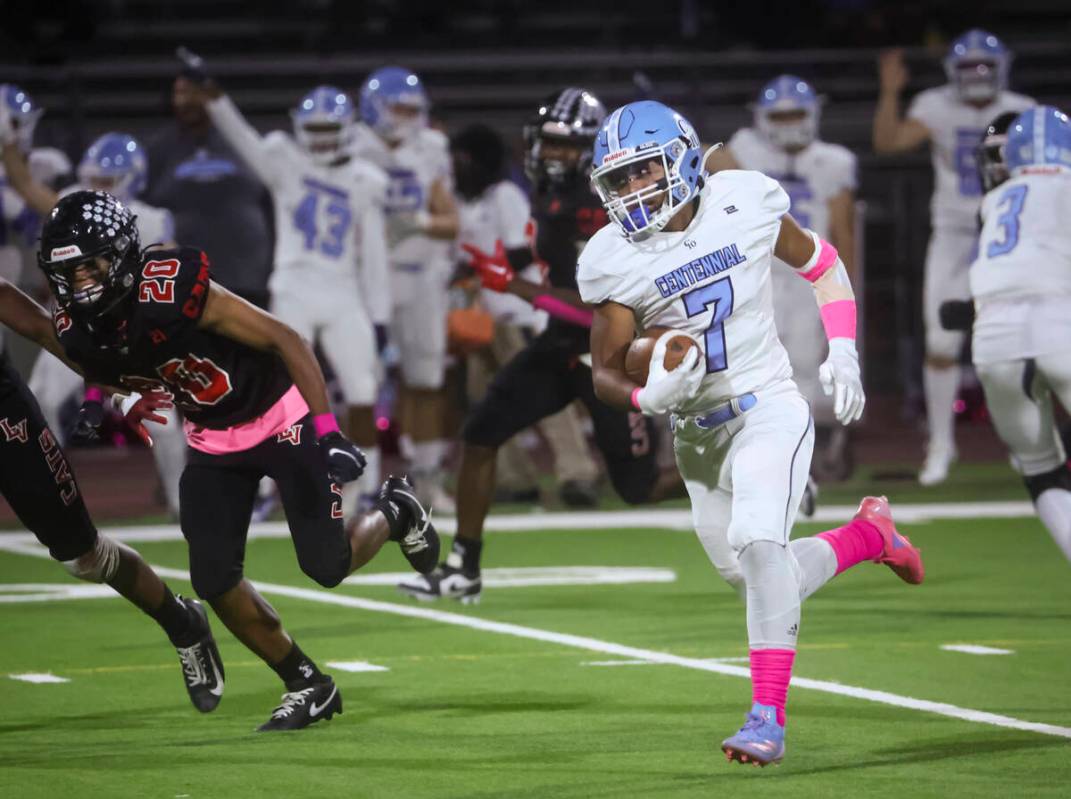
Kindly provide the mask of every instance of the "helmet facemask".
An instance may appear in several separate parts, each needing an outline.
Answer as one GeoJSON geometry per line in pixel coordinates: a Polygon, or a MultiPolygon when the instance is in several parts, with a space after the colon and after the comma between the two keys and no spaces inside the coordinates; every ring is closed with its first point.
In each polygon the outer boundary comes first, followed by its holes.
{"type": "Polygon", "coordinates": [[[817,136],[818,122],[818,112],[816,108],[798,107],[781,109],[773,108],[756,108],[755,115],[756,125],[761,134],[776,148],[790,152],[794,152],[804,149],[814,141],[817,136]]]}
{"type": "Polygon", "coordinates": [[[335,121],[294,118],[295,139],[316,164],[323,166],[331,165],[344,155],[352,140],[352,126],[335,121]]]}
{"type": "Polygon", "coordinates": [[[629,241],[640,241],[663,228],[682,206],[696,193],[680,173],[680,163],[688,149],[680,139],[675,139],[664,147],[653,147],[619,157],[593,171],[591,181],[609,216],[620,225],[629,241]],[[629,188],[637,178],[655,178],[650,184],[635,190],[629,188]]]}
{"type": "Polygon", "coordinates": [[[954,86],[961,100],[968,102],[989,102],[996,98],[1004,84],[1002,65],[999,60],[991,58],[980,58],[976,59],[957,59],[946,65],[946,72],[949,80],[954,86]]]}

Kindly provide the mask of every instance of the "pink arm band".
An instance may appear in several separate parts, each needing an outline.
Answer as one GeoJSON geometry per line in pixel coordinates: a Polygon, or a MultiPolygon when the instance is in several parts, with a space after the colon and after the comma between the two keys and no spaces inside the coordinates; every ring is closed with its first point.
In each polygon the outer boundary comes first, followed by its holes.
{"type": "Polygon", "coordinates": [[[643,387],[637,386],[632,392],[630,398],[631,406],[636,410],[640,410],[638,399],[639,394],[642,390],[643,387]]]}
{"type": "Polygon", "coordinates": [[[104,393],[99,387],[93,386],[88,386],[85,390],[84,401],[89,402],[102,402],[104,398],[104,393]]]}
{"type": "Polygon", "coordinates": [[[319,438],[329,433],[339,431],[339,427],[335,416],[331,413],[325,413],[313,416],[313,424],[317,437],[319,438]]]}
{"type": "Polygon", "coordinates": [[[549,295],[538,295],[532,300],[532,304],[535,308],[543,310],[555,317],[579,326],[591,327],[593,318],[593,311],[578,308],[566,302],[549,295]]]}
{"type": "Polygon", "coordinates": [[[820,307],[820,313],[823,325],[828,339],[841,338],[848,338],[854,341],[856,337],[856,327],[857,317],[855,300],[839,300],[825,304],[820,307]]]}
{"type": "Polygon", "coordinates": [[[824,240],[819,238],[815,254],[809,262],[803,266],[799,274],[805,279],[813,283],[835,265],[839,256],[837,249],[824,240]]]}

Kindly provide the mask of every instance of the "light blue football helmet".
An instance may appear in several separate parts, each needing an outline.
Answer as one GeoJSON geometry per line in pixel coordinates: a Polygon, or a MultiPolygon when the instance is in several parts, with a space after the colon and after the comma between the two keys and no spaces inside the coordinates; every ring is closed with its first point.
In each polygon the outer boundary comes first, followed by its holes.
{"type": "Polygon", "coordinates": [[[639,241],[662,229],[679,209],[695,197],[700,188],[702,168],[699,138],[693,126],[680,114],[659,102],[643,100],[617,108],[606,120],[594,141],[592,183],[609,216],[622,228],[626,237],[633,241],[639,241]],[[656,182],[641,188],[631,189],[635,182],[650,174],[652,164],[661,170],[663,176],[656,182]]]}
{"type": "Polygon", "coordinates": [[[961,99],[967,102],[984,102],[992,100],[1006,87],[1012,56],[996,35],[980,29],[971,29],[954,40],[943,62],[948,81],[955,87],[961,99]]]}
{"type": "Polygon", "coordinates": [[[17,146],[25,154],[29,154],[32,148],[34,129],[44,110],[35,104],[30,95],[14,84],[0,84],[0,101],[6,105],[15,129],[17,146]]]}
{"type": "Polygon", "coordinates": [[[1017,170],[1032,166],[1059,166],[1071,168],[1071,122],[1066,115],[1053,106],[1040,105],[1025,111],[1015,119],[1008,131],[1005,146],[1005,161],[1009,173],[1014,176],[1017,170]]]}
{"type": "Polygon", "coordinates": [[[330,164],[351,145],[356,115],[354,104],[348,94],[334,86],[321,85],[306,94],[291,112],[291,117],[295,138],[317,164],[330,164]]]}
{"type": "Polygon", "coordinates": [[[410,137],[427,125],[428,99],[421,80],[414,72],[403,67],[389,66],[375,70],[365,81],[360,92],[359,109],[362,120],[388,142],[400,142],[410,137]],[[396,112],[399,106],[410,109],[411,113],[405,114],[396,112]]]}
{"type": "Polygon", "coordinates": [[[809,145],[817,136],[821,102],[813,87],[801,78],[787,73],[773,79],[762,88],[754,105],[754,123],[759,132],[775,147],[789,151],[799,150],[809,145]]]}
{"type": "Polygon", "coordinates": [[[78,181],[85,189],[106,191],[126,203],[140,194],[146,187],[148,171],[148,159],[143,147],[132,136],[122,133],[110,132],[102,135],[91,144],[83,156],[77,168],[78,181]]]}

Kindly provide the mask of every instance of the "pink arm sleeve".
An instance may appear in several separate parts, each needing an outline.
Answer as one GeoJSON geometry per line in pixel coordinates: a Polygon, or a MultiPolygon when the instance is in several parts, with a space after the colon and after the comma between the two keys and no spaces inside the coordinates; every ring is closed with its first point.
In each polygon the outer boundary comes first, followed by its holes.
{"type": "Polygon", "coordinates": [[[593,311],[578,308],[566,302],[549,295],[538,295],[532,300],[532,304],[535,308],[543,310],[555,317],[579,326],[591,327],[593,318],[593,311]]]}

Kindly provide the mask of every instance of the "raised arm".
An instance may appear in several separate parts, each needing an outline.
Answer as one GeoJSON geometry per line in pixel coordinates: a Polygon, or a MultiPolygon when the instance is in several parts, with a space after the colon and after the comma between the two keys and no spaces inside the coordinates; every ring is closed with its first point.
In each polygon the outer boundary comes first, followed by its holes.
{"type": "Polygon", "coordinates": [[[215,127],[260,179],[265,184],[271,186],[277,179],[280,165],[268,146],[266,140],[245,118],[230,97],[222,92],[214,82],[208,82],[202,87],[205,97],[205,108],[215,127]]]}
{"type": "Polygon", "coordinates": [[[42,215],[49,213],[59,199],[58,194],[49,187],[35,180],[32,175],[26,158],[16,145],[13,132],[8,135],[9,131],[4,129],[4,122],[0,119],[0,144],[4,168],[8,182],[32,210],[42,215]]]}
{"type": "Polygon", "coordinates": [[[880,91],[873,124],[873,148],[877,154],[891,154],[912,150],[929,140],[931,134],[928,128],[916,119],[901,116],[900,97],[909,77],[901,49],[884,51],[879,58],[880,91]]]}

